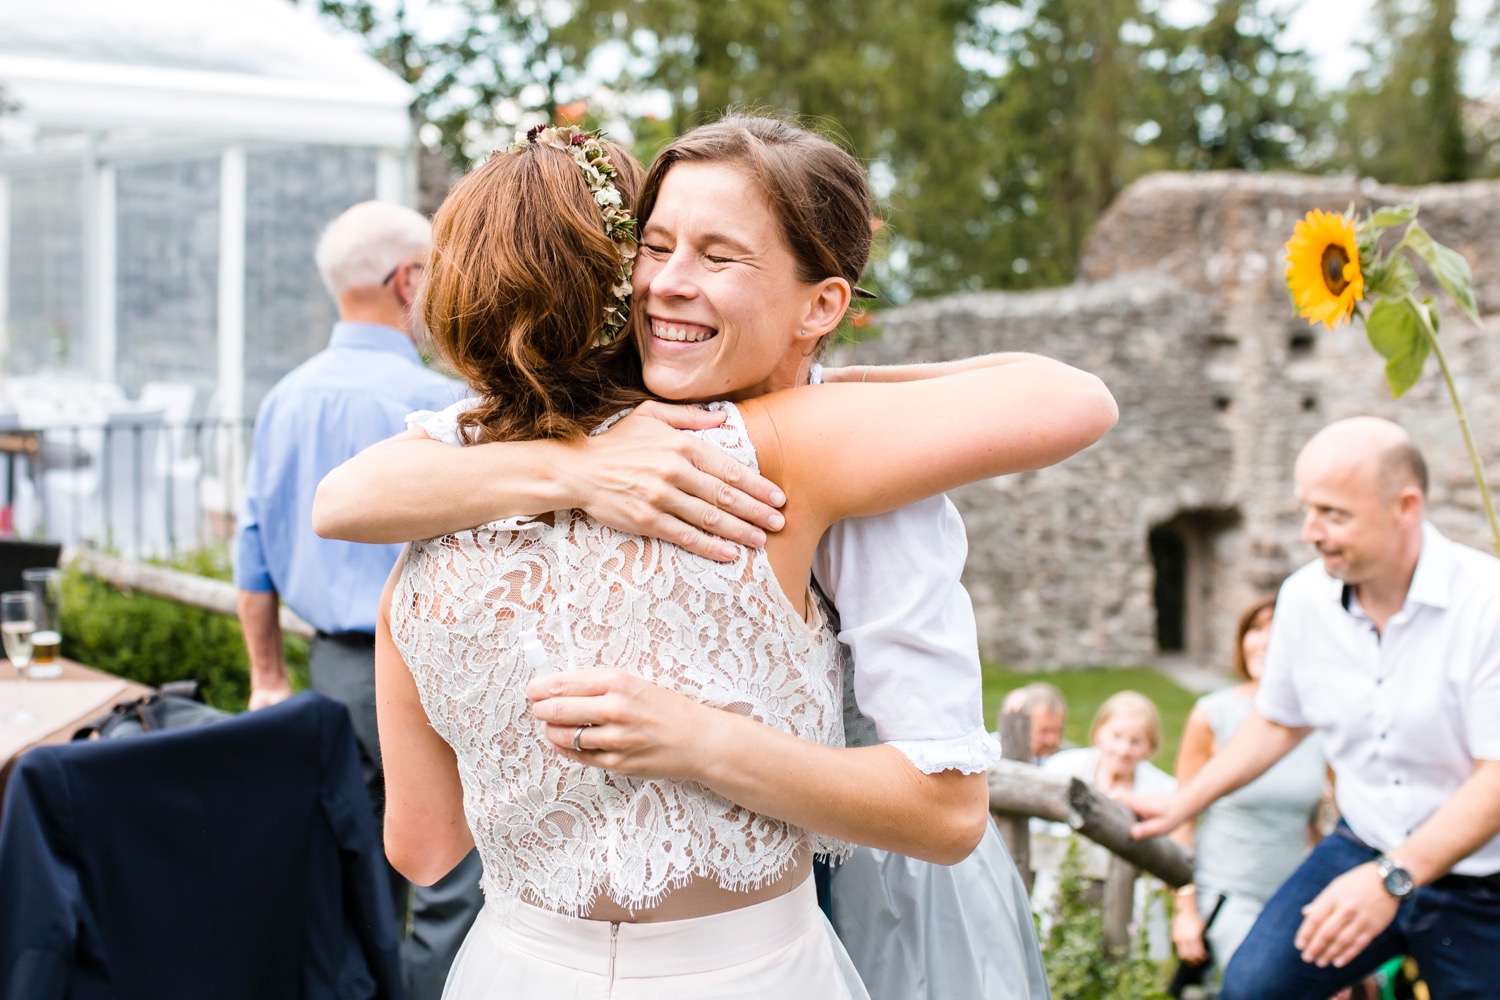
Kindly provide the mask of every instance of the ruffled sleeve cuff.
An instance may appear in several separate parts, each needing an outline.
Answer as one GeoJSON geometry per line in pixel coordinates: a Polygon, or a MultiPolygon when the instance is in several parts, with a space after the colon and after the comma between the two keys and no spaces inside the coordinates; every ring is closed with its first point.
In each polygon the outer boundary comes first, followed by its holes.
{"type": "Polygon", "coordinates": [[[478,401],[474,396],[459,400],[441,411],[419,410],[408,414],[405,418],[407,429],[420,428],[431,438],[446,444],[457,446],[461,444],[458,429],[458,417],[461,413],[474,408],[478,401]]]}
{"type": "Polygon", "coordinates": [[[981,728],[962,737],[926,740],[889,740],[886,744],[902,752],[918,770],[926,774],[932,774],[947,770],[955,770],[968,774],[985,771],[1001,757],[1001,747],[995,736],[981,728]]]}

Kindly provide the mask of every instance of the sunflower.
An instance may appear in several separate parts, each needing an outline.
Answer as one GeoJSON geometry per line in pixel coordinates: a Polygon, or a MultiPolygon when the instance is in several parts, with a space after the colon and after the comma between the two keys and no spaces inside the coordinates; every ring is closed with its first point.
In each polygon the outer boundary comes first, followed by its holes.
{"type": "Polygon", "coordinates": [[[1286,280],[1298,312],[1313,324],[1322,322],[1330,329],[1349,320],[1355,303],[1364,297],[1364,279],[1360,266],[1354,224],[1342,215],[1313,210],[1296,224],[1293,237],[1286,245],[1286,280]]]}

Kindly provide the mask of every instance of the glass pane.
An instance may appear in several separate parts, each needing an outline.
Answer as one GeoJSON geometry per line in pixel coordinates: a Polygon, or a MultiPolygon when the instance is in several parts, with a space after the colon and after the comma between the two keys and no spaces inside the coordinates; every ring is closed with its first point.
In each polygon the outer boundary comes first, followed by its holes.
{"type": "Polygon", "coordinates": [[[195,385],[205,397],[214,390],[217,378],[217,339],[220,166],[218,158],[120,165],[117,172],[117,380],[132,396],[148,381],[170,381],[195,385]]]}
{"type": "Polygon", "coordinates": [[[81,176],[77,169],[57,168],[45,174],[18,173],[10,176],[10,217],[8,284],[8,332],[9,355],[3,366],[8,373],[20,375],[86,366],[84,357],[82,193],[81,176]]]}
{"type": "Polygon", "coordinates": [[[246,411],[252,414],[277,379],[325,346],[336,315],[335,305],[320,281],[314,260],[315,245],[324,226],[350,205],[375,197],[377,153],[374,149],[338,147],[291,147],[251,152],[247,157],[246,317],[246,411]]]}

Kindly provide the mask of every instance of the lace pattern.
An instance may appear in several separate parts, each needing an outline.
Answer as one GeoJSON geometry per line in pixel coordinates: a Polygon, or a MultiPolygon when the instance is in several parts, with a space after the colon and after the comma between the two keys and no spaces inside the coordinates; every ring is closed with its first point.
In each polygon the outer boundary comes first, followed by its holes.
{"type": "MultiPolygon", "coordinates": [[[[805,850],[847,857],[849,846],[745,809],[696,783],[633,779],[575,764],[550,749],[524,698],[525,683],[537,671],[611,666],[822,745],[842,746],[841,675],[836,641],[818,602],[809,597],[806,622],[782,593],[763,550],[745,550],[734,563],[714,563],[665,543],[621,533],[572,510],[547,516],[513,518],[410,546],[392,601],[392,630],[434,729],[454,748],[463,785],[465,811],[483,861],[486,898],[501,903],[522,898],[571,915],[584,911],[602,893],[627,908],[645,908],[693,877],[708,876],[734,891],[758,887],[784,871],[805,850]]],[[[735,457],[754,465],[755,454],[737,409],[726,403],[729,419],[719,428],[700,432],[735,457]]]]}

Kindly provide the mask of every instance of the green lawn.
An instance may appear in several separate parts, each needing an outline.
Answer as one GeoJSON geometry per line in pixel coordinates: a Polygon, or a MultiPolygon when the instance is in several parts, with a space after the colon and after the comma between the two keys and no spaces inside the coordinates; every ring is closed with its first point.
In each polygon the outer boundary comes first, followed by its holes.
{"type": "Polygon", "coordinates": [[[1163,725],[1163,743],[1152,762],[1170,773],[1174,770],[1177,749],[1185,719],[1197,697],[1154,669],[1143,667],[1094,668],[1033,673],[1021,673],[986,664],[984,668],[984,710],[987,724],[993,728],[1000,704],[1008,691],[1035,681],[1046,681],[1061,690],[1068,704],[1065,739],[1080,746],[1088,744],[1088,730],[1095,711],[1112,694],[1129,688],[1151,698],[1161,713],[1163,725]]]}

